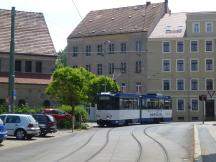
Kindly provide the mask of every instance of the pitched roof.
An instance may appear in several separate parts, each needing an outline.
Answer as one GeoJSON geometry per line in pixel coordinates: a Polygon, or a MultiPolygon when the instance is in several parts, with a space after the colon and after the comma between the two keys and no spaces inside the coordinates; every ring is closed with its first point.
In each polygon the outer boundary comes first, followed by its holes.
{"type": "Polygon", "coordinates": [[[155,28],[149,37],[150,39],[153,38],[180,38],[184,37],[186,29],[186,20],[187,18],[186,13],[174,13],[172,14],[165,14],[164,16],[159,22],[156,26],[155,28]]]}
{"type": "MultiPolygon", "coordinates": [[[[42,13],[16,11],[15,24],[15,49],[16,53],[28,54],[53,55],[56,53],[51,37],[49,33],[48,28],[43,15],[42,13]]],[[[11,11],[9,10],[0,9],[0,52],[9,52],[10,50],[10,42],[11,22],[11,11]]]]}
{"type": "Polygon", "coordinates": [[[148,3],[148,5],[141,5],[125,7],[109,9],[92,11],[88,13],[86,17],[81,22],[73,31],[68,38],[73,38],[87,36],[105,35],[110,34],[125,33],[134,32],[138,32],[147,31],[154,25],[155,21],[159,20],[164,13],[165,9],[164,10],[165,3],[148,3]]]}
{"type": "MultiPolygon", "coordinates": [[[[25,73],[27,74],[18,73],[20,74],[16,74],[15,81],[16,84],[29,84],[44,85],[48,85],[51,81],[51,74],[31,74],[25,73]]],[[[1,73],[0,76],[0,83],[8,83],[8,73],[1,73]]]]}

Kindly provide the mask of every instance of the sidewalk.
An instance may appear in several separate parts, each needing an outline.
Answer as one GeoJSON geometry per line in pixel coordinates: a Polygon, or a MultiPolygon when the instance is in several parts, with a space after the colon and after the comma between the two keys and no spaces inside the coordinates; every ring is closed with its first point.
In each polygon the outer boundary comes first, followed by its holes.
{"type": "Polygon", "coordinates": [[[216,162],[216,121],[211,121],[213,122],[205,122],[203,125],[201,122],[197,123],[194,124],[194,156],[195,162],[216,162]]]}

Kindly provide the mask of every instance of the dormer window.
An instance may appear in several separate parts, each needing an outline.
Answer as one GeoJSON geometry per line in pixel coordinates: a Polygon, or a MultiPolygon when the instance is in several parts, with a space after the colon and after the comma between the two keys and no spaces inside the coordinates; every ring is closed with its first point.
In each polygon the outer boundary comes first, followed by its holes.
{"type": "Polygon", "coordinates": [[[195,21],[192,25],[193,29],[192,28],[193,33],[199,33],[200,31],[200,23],[196,22],[195,21]]]}

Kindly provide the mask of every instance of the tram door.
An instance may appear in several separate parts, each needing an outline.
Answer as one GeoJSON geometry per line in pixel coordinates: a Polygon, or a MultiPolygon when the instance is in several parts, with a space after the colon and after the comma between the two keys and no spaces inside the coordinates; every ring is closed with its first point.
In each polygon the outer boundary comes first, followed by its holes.
{"type": "Polygon", "coordinates": [[[215,115],[214,108],[214,100],[207,100],[206,103],[206,113],[205,111],[206,117],[206,121],[210,121],[214,120],[214,113],[215,115]]]}

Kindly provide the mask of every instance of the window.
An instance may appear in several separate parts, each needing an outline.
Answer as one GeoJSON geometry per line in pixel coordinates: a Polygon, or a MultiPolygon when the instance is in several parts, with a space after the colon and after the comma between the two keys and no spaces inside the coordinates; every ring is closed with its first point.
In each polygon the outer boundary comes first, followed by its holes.
{"type": "Polygon", "coordinates": [[[111,43],[109,45],[109,54],[114,54],[114,45],[115,44],[111,43]]]}
{"type": "Polygon", "coordinates": [[[45,108],[49,108],[51,105],[50,101],[48,100],[44,100],[43,105],[45,108]]]}
{"type": "Polygon", "coordinates": [[[177,85],[176,86],[177,90],[184,90],[184,80],[182,79],[178,79],[177,81],[177,85]]]}
{"type": "Polygon", "coordinates": [[[206,79],[206,90],[213,90],[214,88],[213,79],[206,79]]]}
{"type": "Polygon", "coordinates": [[[73,55],[71,56],[76,57],[78,54],[78,47],[76,46],[77,47],[73,47],[73,55]]]}
{"type": "Polygon", "coordinates": [[[32,61],[25,61],[25,72],[32,72],[32,61]]]}
{"type": "Polygon", "coordinates": [[[195,21],[192,25],[193,29],[192,28],[193,33],[199,33],[200,31],[200,23],[196,22],[195,21]]]}
{"type": "Polygon", "coordinates": [[[97,64],[97,73],[98,75],[102,75],[103,71],[102,70],[102,64],[97,64]]]}
{"type": "Polygon", "coordinates": [[[24,99],[20,99],[18,102],[18,106],[20,107],[21,106],[25,106],[26,105],[26,101],[24,99]]]}
{"type": "Polygon", "coordinates": [[[206,40],[205,43],[205,52],[212,52],[213,50],[213,41],[211,40],[206,40]]]}
{"type": "Polygon", "coordinates": [[[124,92],[122,93],[126,92],[126,84],[125,83],[121,83],[121,92],[124,92]]]}
{"type": "Polygon", "coordinates": [[[211,71],[213,71],[213,67],[214,67],[213,63],[213,59],[206,59],[205,62],[205,68],[206,72],[211,71]]]}
{"type": "Polygon", "coordinates": [[[192,52],[198,52],[198,41],[194,40],[190,42],[191,48],[190,47],[191,51],[192,52]]]}
{"type": "Polygon", "coordinates": [[[177,60],[176,61],[176,71],[179,72],[184,72],[184,60],[179,60],[181,59],[177,60]]]}
{"type": "Polygon", "coordinates": [[[86,65],[86,70],[91,72],[91,65],[89,64],[86,65]]]}
{"type": "Polygon", "coordinates": [[[191,79],[191,90],[194,91],[198,90],[198,80],[196,79],[191,79]]]}
{"type": "Polygon", "coordinates": [[[178,117],[177,116],[178,121],[184,121],[184,117],[182,116],[178,117]]]}
{"type": "Polygon", "coordinates": [[[136,85],[136,93],[142,93],[142,86],[141,82],[137,82],[136,85]]]}
{"type": "Polygon", "coordinates": [[[182,41],[177,41],[177,53],[183,53],[184,51],[184,42],[182,41]]]}
{"type": "Polygon", "coordinates": [[[171,70],[171,65],[170,60],[162,60],[162,65],[163,67],[162,68],[163,72],[170,72],[171,70]]]}
{"type": "Polygon", "coordinates": [[[135,72],[137,73],[141,73],[141,61],[136,61],[136,65],[135,72]]]}
{"type": "Polygon", "coordinates": [[[78,65],[74,65],[71,67],[75,68],[78,68],[78,65]]]}
{"type": "Polygon", "coordinates": [[[198,111],[198,99],[191,99],[191,110],[194,111],[198,111]]]}
{"type": "Polygon", "coordinates": [[[122,73],[126,73],[126,63],[125,62],[121,62],[121,71],[122,73]]]}
{"type": "Polygon", "coordinates": [[[206,32],[211,33],[209,32],[213,32],[213,22],[207,22],[205,23],[206,27],[205,30],[206,28],[206,32]]]}
{"type": "Polygon", "coordinates": [[[164,79],[163,82],[163,90],[167,91],[170,90],[171,86],[170,85],[170,80],[166,79],[164,79]]]}
{"type": "Polygon", "coordinates": [[[126,47],[126,43],[121,43],[121,53],[126,53],[127,48],[126,47]]]}
{"type": "Polygon", "coordinates": [[[109,74],[113,74],[114,72],[114,63],[109,63],[109,74]]]}
{"type": "Polygon", "coordinates": [[[88,45],[86,47],[86,56],[90,56],[91,54],[91,47],[92,46],[88,45]]]}
{"type": "Polygon", "coordinates": [[[98,55],[102,55],[103,49],[103,48],[102,44],[98,44],[100,45],[97,45],[97,53],[98,55]]]}
{"type": "Polygon", "coordinates": [[[22,64],[21,60],[15,60],[15,72],[21,72],[22,70],[22,64]]]}
{"type": "Polygon", "coordinates": [[[184,111],[185,107],[185,103],[184,99],[177,99],[177,110],[180,111],[184,111]]]}
{"type": "Polygon", "coordinates": [[[163,53],[167,53],[171,52],[171,47],[170,42],[163,42],[163,44],[162,49],[163,53]]]}
{"type": "Polygon", "coordinates": [[[198,70],[198,60],[191,60],[191,72],[197,72],[198,70]]]}
{"type": "Polygon", "coordinates": [[[9,115],[11,116],[7,116],[6,123],[20,123],[21,121],[19,116],[15,116],[9,115]]]}
{"type": "Polygon", "coordinates": [[[35,72],[38,73],[42,73],[42,62],[41,61],[37,61],[35,67],[35,72]]]}
{"type": "Polygon", "coordinates": [[[141,41],[139,40],[137,40],[135,46],[136,44],[136,52],[141,52],[141,41]]]}

